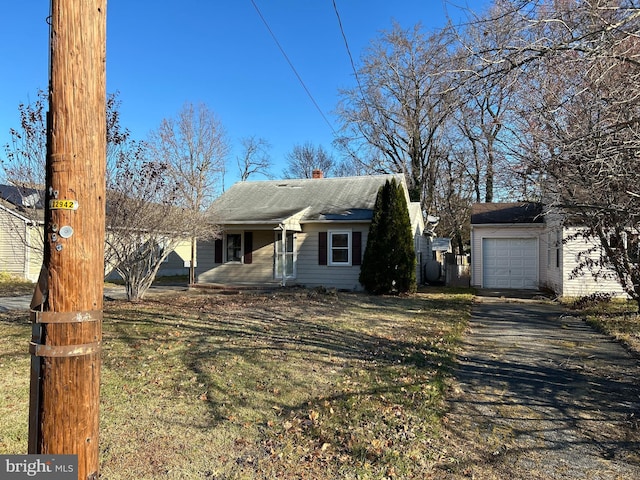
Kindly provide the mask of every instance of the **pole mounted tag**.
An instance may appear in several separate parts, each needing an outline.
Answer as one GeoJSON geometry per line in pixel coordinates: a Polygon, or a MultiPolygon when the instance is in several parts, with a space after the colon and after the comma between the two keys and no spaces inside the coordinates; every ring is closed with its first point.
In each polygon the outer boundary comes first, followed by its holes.
{"type": "Polygon", "coordinates": [[[92,354],[99,353],[101,349],[101,342],[94,342],[85,344],[52,346],[52,345],[39,344],[31,341],[29,350],[32,355],[39,357],[69,357],[90,355],[92,354]]]}
{"type": "Polygon", "coordinates": [[[78,210],[79,205],[77,200],[67,199],[53,199],[49,201],[49,208],[55,210],[78,210]]]}
{"type": "Polygon", "coordinates": [[[103,317],[103,313],[101,310],[74,312],[55,312],[31,310],[30,312],[30,316],[32,323],[52,324],[53,323],[59,324],[64,323],[77,323],[102,321],[103,317]]]}

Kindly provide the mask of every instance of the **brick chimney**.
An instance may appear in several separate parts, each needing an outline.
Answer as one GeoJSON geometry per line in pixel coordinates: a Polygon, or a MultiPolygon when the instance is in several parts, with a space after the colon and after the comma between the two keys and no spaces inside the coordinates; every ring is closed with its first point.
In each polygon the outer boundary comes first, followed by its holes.
{"type": "Polygon", "coordinates": [[[324,176],[323,171],[319,169],[314,169],[312,172],[312,178],[315,179],[322,179],[324,176]]]}

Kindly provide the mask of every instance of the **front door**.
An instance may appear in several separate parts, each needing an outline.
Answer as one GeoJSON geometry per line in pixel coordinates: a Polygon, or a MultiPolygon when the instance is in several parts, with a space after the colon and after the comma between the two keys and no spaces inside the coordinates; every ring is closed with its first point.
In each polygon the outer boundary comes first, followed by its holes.
{"type": "Polygon", "coordinates": [[[286,241],[283,243],[283,236],[281,230],[274,233],[276,236],[274,244],[275,252],[274,256],[275,260],[275,278],[283,279],[283,272],[286,279],[295,278],[296,274],[296,262],[295,243],[294,232],[286,232],[286,241]]]}

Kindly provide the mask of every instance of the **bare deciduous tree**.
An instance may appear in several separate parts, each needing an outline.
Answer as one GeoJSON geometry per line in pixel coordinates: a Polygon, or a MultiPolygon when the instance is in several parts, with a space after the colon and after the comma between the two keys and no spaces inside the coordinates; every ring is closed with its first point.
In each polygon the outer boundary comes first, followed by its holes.
{"type": "Polygon", "coordinates": [[[392,29],[373,42],[362,60],[362,64],[357,73],[358,87],[341,91],[341,100],[338,111],[343,123],[344,140],[350,143],[353,150],[359,150],[358,146],[365,143],[375,151],[370,157],[370,170],[382,173],[394,172],[405,174],[412,201],[420,201],[426,210],[433,208],[433,198],[439,163],[443,154],[441,136],[444,123],[450,113],[452,93],[447,65],[450,36],[444,31],[427,36],[422,33],[420,24],[409,30],[404,30],[395,23],[392,29]]]}
{"type": "Polygon", "coordinates": [[[505,185],[512,184],[510,159],[508,154],[513,132],[510,127],[516,107],[514,92],[520,83],[519,71],[492,73],[499,70],[499,61],[494,57],[500,54],[502,46],[509,43],[512,35],[510,16],[498,4],[484,12],[470,14],[473,18],[458,35],[457,46],[453,53],[452,72],[456,79],[451,83],[455,89],[457,99],[450,129],[446,133],[453,136],[450,146],[458,152],[457,158],[466,160],[466,171],[474,185],[475,201],[493,202],[497,194],[504,192],[505,185]]]}
{"type": "MultiPolygon", "coordinates": [[[[629,296],[640,302],[640,268],[637,257],[637,237],[640,215],[640,109],[640,7],[632,0],[592,0],[584,2],[575,0],[519,1],[497,1],[519,29],[511,28],[512,37],[489,56],[484,52],[484,59],[490,59],[485,70],[487,77],[517,71],[526,72],[527,79],[519,89],[521,114],[517,126],[522,133],[519,154],[526,169],[543,177],[545,199],[551,210],[561,213],[568,222],[583,227],[576,235],[601,245],[581,252],[578,270],[588,270],[595,276],[614,276],[629,296]]],[[[496,26],[505,19],[496,17],[496,26]]]]}
{"type": "Polygon", "coordinates": [[[157,131],[153,132],[150,137],[150,147],[156,160],[167,167],[166,175],[171,176],[177,190],[175,206],[184,209],[192,219],[188,232],[191,238],[190,283],[195,283],[196,238],[211,238],[216,232],[206,219],[206,211],[217,194],[221,191],[226,159],[229,149],[226,133],[221,122],[205,104],[196,105],[188,103],[183,106],[176,119],[164,119],[157,131]]]}
{"type": "Polygon", "coordinates": [[[107,222],[105,257],[105,265],[107,272],[114,269],[125,282],[127,298],[131,301],[141,300],[151,285],[162,263],[184,238],[189,236],[189,215],[185,215],[183,210],[176,207],[179,190],[172,176],[168,174],[169,165],[149,158],[148,151],[144,143],[128,141],[120,149],[108,177],[107,222]]]}
{"type": "Polygon", "coordinates": [[[271,146],[267,140],[253,136],[241,138],[241,144],[243,148],[242,155],[236,159],[239,170],[241,181],[246,181],[252,175],[261,175],[267,178],[272,178],[270,171],[272,164],[271,159],[268,152],[271,146]]]}
{"type": "Polygon", "coordinates": [[[46,114],[48,102],[46,91],[38,90],[37,98],[33,103],[25,104],[21,103],[18,107],[20,121],[20,125],[18,129],[10,128],[10,133],[11,142],[4,145],[5,157],[1,163],[6,179],[14,185],[35,188],[43,188],[44,184],[46,157],[46,114]]]}
{"type": "MultiPolygon", "coordinates": [[[[20,127],[10,129],[11,142],[4,145],[5,157],[0,160],[0,166],[7,182],[16,187],[24,196],[22,203],[22,214],[35,224],[42,221],[45,196],[44,192],[46,165],[47,135],[47,126],[46,113],[48,109],[48,99],[46,91],[38,90],[36,101],[26,104],[20,104],[18,108],[20,121],[20,127]]],[[[106,107],[107,131],[107,176],[111,174],[120,150],[129,140],[129,132],[120,125],[118,93],[107,95],[106,107]]],[[[44,229],[37,229],[40,236],[40,242],[35,242],[32,247],[41,250],[44,238],[44,229]]],[[[22,240],[28,245],[33,245],[25,239],[22,240]]]]}
{"type": "Polygon", "coordinates": [[[321,170],[325,176],[329,176],[332,172],[335,164],[333,159],[322,146],[316,147],[309,142],[299,145],[295,145],[290,153],[287,154],[287,167],[283,172],[284,178],[313,178],[313,170],[321,170]]]}

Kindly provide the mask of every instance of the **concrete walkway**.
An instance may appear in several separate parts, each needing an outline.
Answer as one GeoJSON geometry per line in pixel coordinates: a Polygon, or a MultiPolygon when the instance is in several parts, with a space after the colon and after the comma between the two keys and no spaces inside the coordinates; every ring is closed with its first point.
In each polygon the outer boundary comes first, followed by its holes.
{"type": "Polygon", "coordinates": [[[460,446],[459,461],[452,476],[442,478],[579,479],[623,479],[640,478],[640,365],[622,346],[592,329],[583,321],[536,294],[520,292],[516,295],[493,292],[482,292],[473,308],[471,324],[459,362],[450,413],[448,417],[452,442],[460,446]]]}

